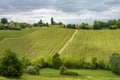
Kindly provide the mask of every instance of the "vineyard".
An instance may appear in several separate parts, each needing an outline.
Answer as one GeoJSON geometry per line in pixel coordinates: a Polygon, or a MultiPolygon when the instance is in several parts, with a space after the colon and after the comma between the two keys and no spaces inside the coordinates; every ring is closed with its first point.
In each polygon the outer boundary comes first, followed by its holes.
{"type": "Polygon", "coordinates": [[[19,38],[8,38],[1,42],[0,45],[0,51],[5,51],[3,50],[9,49],[13,50],[18,53],[19,56],[22,57],[20,56],[25,56],[30,59],[34,59],[40,57],[44,57],[48,56],[47,57],[51,56],[59,51],[63,46],[69,39],[71,37],[75,30],[69,29],[60,28],[56,28],[52,27],[54,28],[39,28],[35,31],[24,36],[19,38]]]}
{"type": "MultiPolygon", "coordinates": [[[[34,59],[40,57],[50,57],[54,54],[60,51],[60,50],[67,42],[71,37],[74,34],[75,30],[71,29],[59,28],[54,27],[51,27],[47,28],[38,28],[28,29],[24,29],[21,31],[0,31],[0,40],[1,38],[0,45],[0,50],[1,52],[7,49],[9,49],[13,50],[18,53],[19,56],[25,56],[29,58],[30,59],[34,59]]],[[[97,57],[95,58],[101,59],[108,60],[109,56],[114,52],[120,52],[120,47],[119,49],[120,44],[120,40],[119,33],[120,35],[120,30],[83,30],[79,30],[76,34],[72,41],[68,44],[61,54],[60,54],[62,58],[67,58],[71,60],[73,59],[75,60],[84,59],[89,61],[91,59],[97,57]]]]}
{"type": "Polygon", "coordinates": [[[74,60],[84,59],[88,61],[93,58],[95,58],[95,57],[99,59],[108,60],[109,57],[112,53],[117,52],[119,53],[120,51],[120,38],[119,33],[120,35],[120,30],[86,30],[88,31],[84,30],[79,30],[79,31],[76,35],[74,39],[69,45],[63,52],[61,55],[61,56],[67,58],[71,58],[68,60],[76,59],[74,60]]]}

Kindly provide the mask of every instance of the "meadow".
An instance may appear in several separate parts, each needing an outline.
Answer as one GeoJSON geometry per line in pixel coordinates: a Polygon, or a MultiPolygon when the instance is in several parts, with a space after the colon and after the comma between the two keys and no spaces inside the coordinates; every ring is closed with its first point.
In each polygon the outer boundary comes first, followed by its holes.
{"type": "Polygon", "coordinates": [[[75,60],[84,59],[88,61],[89,61],[93,58],[98,58],[99,60],[103,60],[108,61],[110,55],[115,52],[119,53],[120,51],[120,38],[119,33],[120,35],[120,30],[79,30],[79,31],[74,38],[74,39],[61,54],[61,56],[65,58],[69,58],[73,60],[73,59],[75,60]]]}
{"type": "Polygon", "coordinates": [[[17,30],[0,30],[0,41],[1,41],[6,38],[18,38],[24,36],[37,30],[39,28],[25,28],[27,29],[17,30]]]}
{"type": "Polygon", "coordinates": [[[40,75],[35,76],[33,75],[26,75],[28,74],[23,75],[20,79],[9,79],[2,77],[0,77],[0,80],[120,80],[120,76],[118,75],[113,74],[111,71],[103,70],[83,70],[85,69],[81,70],[70,69],[70,71],[74,71],[82,75],[83,76],[76,76],[78,77],[72,76],[63,76],[59,74],[59,70],[52,69],[46,68],[45,69],[41,69],[40,71],[40,75]]]}

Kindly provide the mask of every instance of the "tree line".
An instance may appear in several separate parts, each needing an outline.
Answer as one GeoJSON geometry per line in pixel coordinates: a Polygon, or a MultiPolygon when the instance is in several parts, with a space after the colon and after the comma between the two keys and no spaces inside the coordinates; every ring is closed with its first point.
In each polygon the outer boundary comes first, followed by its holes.
{"type": "Polygon", "coordinates": [[[7,18],[2,18],[0,24],[0,30],[21,30],[21,29],[29,27],[29,28],[33,26],[27,23],[20,22],[16,22],[12,21],[8,22],[7,18]]]}
{"type": "Polygon", "coordinates": [[[94,58],[90,61],[92,62],[85,62],[84,60],[80,60],[76,65],[76,61],[73,60],[73,63],[70,59],[69,62],[66,62],[60,58],[60,55],[58,53],[54,54],[50,60],[48,61],[47,62],[44,58],[40,58],[33,61],[31,61],[28,59],[24,57],[20,58],[18,58],[17,54],[14,52],[10,50],[5,50],[7,51],[2,52],[2,54],[0,54],[0,76],[2,76],[10,78],[19,78],[25,73],[33,75],[39,75],[41,67],[42,68],[49,68],[58,69],[60,70],[60,74],[63,75],[82,76],[78,74],[79,73],[69,71],[69,70],[66,69],[68,68],[81,69],[85,68],[83,69],[103,69],[110,70],[114,73],[120,75],[120,55],[117,53],[113,53],[110,57],[108,61],[108,63],[104,63],[106,62],[102,60],[102,61],[97,60],[97,58],[94,58]]]}
{"type": "Polygon", "coordinates": [[[50,25],[47,21],[46,23],[41,19],[36,23],[30,24],[23,22],[16,22],[12,21],[8,22],[7,18],[2,18],[0,24],[0,30],[4,30],[8,29],[13,30],[20,30],[24,28],[39,27],[45,27],[43,26],[49,27],[51,25],[61,25],[65,28],[76,29],[81,29],[88,30],[92,29],[96,30],[105,29],[116,29],[120,28],[120,19],[116,20],[109,20],[105,22],[97,20],[94,21],[93,24],[89,25],[91,24],[85,23],[84,22],[80,24],[66,24],[66,25],[61,22],[56,22],[52,16],[50,21],[51,21],[50,25]]]}

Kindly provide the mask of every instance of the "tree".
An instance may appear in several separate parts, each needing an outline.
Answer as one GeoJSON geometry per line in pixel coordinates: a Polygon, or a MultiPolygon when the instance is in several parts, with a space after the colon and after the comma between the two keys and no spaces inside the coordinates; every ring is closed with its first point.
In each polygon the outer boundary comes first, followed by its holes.
{"type": "Polygon", "coordinates": [[[43,22],[41,19],[38,23],[38,26],[42,27],[44,23],[43,22]]]}
{"type": "Polygon", "coordinates": [[[23,73],[23,66],[21,62],[21,60],[19,60],[15,52],[10,51],[12,50],[7,50],[1,54],[3,55],[2,56],[0,62],[0,75],[7,77],[13,78],[14,77],[20,77],[23,73]]]}
{"type": "Polygon", "coordinates": [[[97,30],[103,28],[101,27],[102,25],[100,21],[96,21],[95,19],[93,26],[94,27],[92,28],[97,30]]]}
{"type": "Polygon", "coordinates": [[[76,25],[74,24],[69,24],[65,27],[68,28],[75,29],[76,27],[76,25]]]}
{"type": "Polygon", "coordinates": [[[5,25],[7,22],[8,24],[8,22],[7,18],[2,18],[1,21],[1,23],[5,25]]]}
{"type": "Polygon", "coordinates": [[[52,60],[53,66],[55,69],[59,69],[62,64],[62,62],[60,58],[58,53],[57,53],[53,56],[52,60]]]}
{"type": "Polygon", "coordinates": [[[0,24],[0,29],[3,29],[4,27],[4,26],[1,22],[0,24]]]}
{"type": "Polygon", "coordinates": [[[113,72],[120,75],[120,55],[117,53],[113,53],[110,57],[109,62],[111,69],[113,72]]]}
{"type": "Polygon", "coordinates": [[[87,23],[83,23],[78,27],[81,29],[86,29],[86,30],[90,29],[90,25],[87,23]]]}
{"type": "Polygon", "coordinates": [[[112,25],[116,25],[116,20],[109,20],[108,23],[109,27],[114,26],[112,25]]]}
{"type": "Polygon", "coordinates": [[[118,28],[117,25],[113,25],[108,28],[110,29],[117,29],[118,28]]]}
{"type": "Polygon", "coordinates": [[[54,18],[52,16],[51,21],[51,25],[54,25],[54,18]]]}
{"type": "Polygon", "coordinates": [[[120,27],[120,20],[119,18],[116,24],[119,29],[120,27]]]}

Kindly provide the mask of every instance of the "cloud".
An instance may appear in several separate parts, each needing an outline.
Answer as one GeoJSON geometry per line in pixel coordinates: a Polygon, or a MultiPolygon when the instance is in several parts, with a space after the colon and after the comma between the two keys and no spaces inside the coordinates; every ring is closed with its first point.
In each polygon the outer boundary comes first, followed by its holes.
{"type": "Polygon", "coordinates": [[[91,23],[95,20],[105,20],[103,21],[110,19],[116,19],[120,18],[120,1],[118,0],[103,0],[105,1],[97,0],[33,0],[1,0],[0,7],[0,18],[5,17],[7,17],[11,22],[11,20],[16,21],[32,23],[39,21],[41,19],[46,22],[50,22],[50,18],[53,16],[56,21],[61,21],[65,23],[77,23],[86,22],[91,23]]]}

